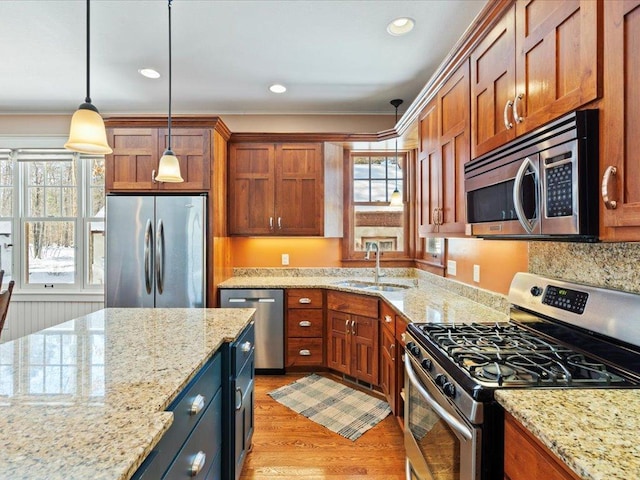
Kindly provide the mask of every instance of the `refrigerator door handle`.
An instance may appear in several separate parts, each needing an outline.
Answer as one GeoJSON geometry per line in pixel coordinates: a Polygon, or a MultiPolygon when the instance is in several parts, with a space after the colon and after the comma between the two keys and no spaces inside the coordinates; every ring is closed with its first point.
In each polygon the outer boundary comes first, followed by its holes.
{"type": "Polygon", "coordinates": [[[144,271],[145,285],[147,294],[150,294],[152,290],[151,271],[151,259],[152,251],[151,253],[153,238],[152,224],[150,219],[147,219],[145,230],[144,243],[144,271]]]}
{"type": "Polygon", "coordinates": [[[163,277],[164,269],[164,228],[162,219],[159,219],[157,224],[156,247],[156,278],[157,292],[161,295],[163,292],[163,287],[164,281],[163,277]]]}

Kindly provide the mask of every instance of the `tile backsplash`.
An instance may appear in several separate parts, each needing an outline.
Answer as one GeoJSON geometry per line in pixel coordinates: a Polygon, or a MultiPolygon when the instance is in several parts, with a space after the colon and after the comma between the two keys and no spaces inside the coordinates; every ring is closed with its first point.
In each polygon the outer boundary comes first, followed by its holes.
{"type": "Polygon", "coordinates": [[[640,293],[640,243],[596,243],[530,242],[529,249],[529,272],[569,281],[636,293],[640,293]]]}

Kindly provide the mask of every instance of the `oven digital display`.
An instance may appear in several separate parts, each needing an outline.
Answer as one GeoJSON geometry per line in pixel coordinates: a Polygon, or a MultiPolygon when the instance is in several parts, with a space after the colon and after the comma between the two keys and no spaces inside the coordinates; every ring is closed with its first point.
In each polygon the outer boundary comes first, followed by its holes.
{"type": "Polygon", "coordinates": [[[560,288],[556,286],[550,285],[546,288],[542,303],[562,309],[577,314],[582,314],[584,311],[588,297],[588,293],[582,292],[575,290],[560,288]]]}

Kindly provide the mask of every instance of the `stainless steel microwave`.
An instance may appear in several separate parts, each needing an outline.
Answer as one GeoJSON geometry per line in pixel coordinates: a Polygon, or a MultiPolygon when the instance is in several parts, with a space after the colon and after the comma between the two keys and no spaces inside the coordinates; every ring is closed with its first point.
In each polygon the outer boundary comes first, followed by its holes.
{"type": "Polygon", "coordinates": [[[464,168],[467,222],[467,234],[479,237],[552,240],[598,241],[598,110],[582,110],[566,115],[466,164],[464,168]]]}

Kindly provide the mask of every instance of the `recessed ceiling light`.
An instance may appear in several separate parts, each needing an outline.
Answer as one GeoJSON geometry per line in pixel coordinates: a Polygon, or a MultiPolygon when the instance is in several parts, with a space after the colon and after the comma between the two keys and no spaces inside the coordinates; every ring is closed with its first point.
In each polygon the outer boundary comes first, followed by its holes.
{"type": "Polygon", "coordinates": [[[387,29],[388,33],[394,36],[398,36],[406,34],[410,32],[413,28],[415,24],[414,20],[408,17],[399,17],[394,20],[388,24],[387,29]]]}
{"type": "Polygon", "coordinates": [[[274,93],[282,93],[286,92],[287,88],[283,85],[279,84],[274,84],[269,87],[269,90],[274,93]]]}
{"type": "Polygon", "coordinates": [[[140,74],[148,78],[155,79],[159,78],[161,74],[157,71],[151,68],[142,68],[138,70],[140,74]]]}

